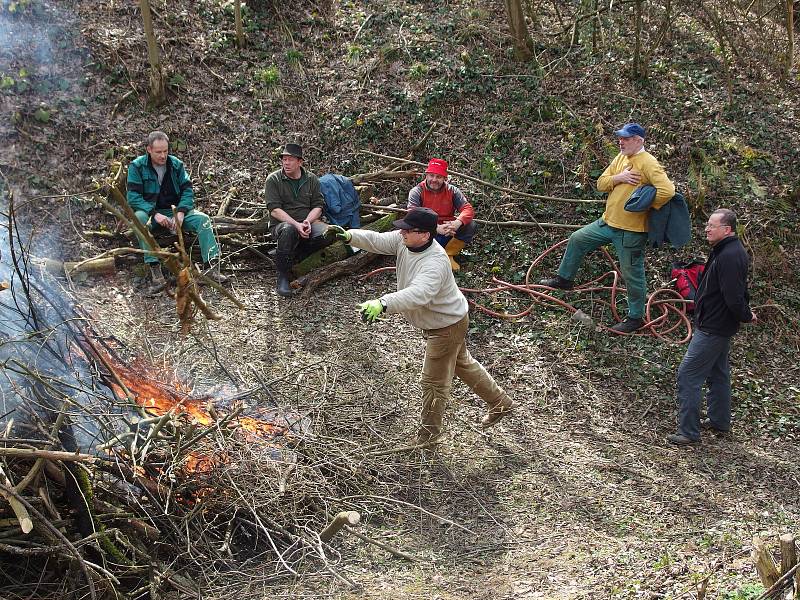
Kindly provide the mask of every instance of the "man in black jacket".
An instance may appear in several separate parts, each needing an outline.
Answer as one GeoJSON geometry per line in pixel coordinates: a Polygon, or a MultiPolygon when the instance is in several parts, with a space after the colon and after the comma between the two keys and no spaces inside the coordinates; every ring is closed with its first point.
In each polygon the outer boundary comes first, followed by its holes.
{"type": "Polygon", "coordinates": [[[740,323],[756,323],[757,317],[750,309],[747,282],[749,258],[736,233],[736,215],[731,210],[721,208],[712,213],[705,228],[707,240],[712,247],[696,296],[695,319],[695,331],[678,371],[677,390],[679,404],[678,431],[666,437],[669,442],[680,446],[699,442],[701,428],[727,432],[731,423],[729,350],[731,337],[738,331],[740,323]],[[703,383],[707,383],[707,418],[700,420],[701,392],[703,383]]]}

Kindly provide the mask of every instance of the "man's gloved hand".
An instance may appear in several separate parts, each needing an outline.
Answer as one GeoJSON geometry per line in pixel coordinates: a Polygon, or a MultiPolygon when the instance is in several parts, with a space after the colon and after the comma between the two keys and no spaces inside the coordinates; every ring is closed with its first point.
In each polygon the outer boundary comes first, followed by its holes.
{"type": "Polygon", "coordinates": [[[385,311],[383,304],[377,299],[369,300],[359,305],[360,313],[363,321],[370,323],[372,323],[385,311]]]}
{"type": "Polygon", "coordinates": [[[345,242],[349,242],[352,238],[351,234],[340,226],[336,225],[329,225],[326,231],[326,237],[334,237],[345,242]]]}

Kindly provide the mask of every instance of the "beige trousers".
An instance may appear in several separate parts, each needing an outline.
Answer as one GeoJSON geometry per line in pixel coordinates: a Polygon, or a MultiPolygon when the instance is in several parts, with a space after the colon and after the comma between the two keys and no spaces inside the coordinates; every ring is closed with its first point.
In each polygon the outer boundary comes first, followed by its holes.
{"type": "Polygon", "coordinates": [[[450,398],[453,376],[458,376],[469,388],[486,402],[490,409],[502,402],[507,396],[481,364],[472,357],[466,347],[465,339],[469,323],[468,314],[460,321],[450,326],[438,329],[423,330],[423,336],[426,341],[426,349],[421,384],[423,401],[419,442],[425,442],[441,433],[444,410],[450,398]]]}

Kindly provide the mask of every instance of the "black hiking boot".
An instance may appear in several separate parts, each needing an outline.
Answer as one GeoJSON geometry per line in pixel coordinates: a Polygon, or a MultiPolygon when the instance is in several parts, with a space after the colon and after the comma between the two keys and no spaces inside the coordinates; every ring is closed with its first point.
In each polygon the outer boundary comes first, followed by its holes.
{"type": "Polygon", "coordinates": [[[559,275],[555,275],[554,277],[550,278],[546,278],[539,281],[539,285],[541,285],[553,288],[565,290],[571,290],[574,285],[573,281],[564,278],[559,275]]]}
{"type": "Polygon", "coordinates": [[[701,440],[694,440],[683,435],[679,433],[674,433],[666,436],[666,440],[671,443],[675,445],[681,446],[685,446],[699,444],[701,440]]]}
{"type": "Polygon", "coordinates": [[[610,328],[614,332],[625,334],[629,334],[641,329],[644,324],[644,320],[640,318],[635,318],[627,317],[622,322],[618,323],[610,328]]]}
{"type": "Polygon", "coordinates": [[[275,263],[277,274],[276,290],[279,295],[283,297],[291,297],[293,294],[290,283],[289,273],[291,269],[291,256],[284,253],[277,253],[275,257],[275,263]]]}
{"type": "Polygon", "coordinates": [[[715,432],[719,434],[725,434],[729,433],[729,429],[723,429],[719,428],[713,424],[709,418],[702,418],[700,422],[700,427],[702,430],[706,430],[715,432]]]}

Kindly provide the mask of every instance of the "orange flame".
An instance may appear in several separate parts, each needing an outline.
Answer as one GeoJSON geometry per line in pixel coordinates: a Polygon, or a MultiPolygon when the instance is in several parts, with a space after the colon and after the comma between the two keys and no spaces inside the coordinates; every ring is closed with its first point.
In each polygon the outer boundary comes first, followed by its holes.
{"type": "MultiPolygon", "coordinates": [[[[188,390],[184,391],[184,386],[177,380],[170,384],[152,379],[143,374],[149,368],[136,362],[129,366],[114,361],[114,372],[125,387],[134,397],[135,402],[150,414],[156,416],[161,416],[171,412],[176,415],[182,415],[194,424],[209,426],[220,420],[224,415],[216,414],[210,397],[195,398],[190,396],[188,390]]],[[[263,441],[286,432],[286,427],[252,417],[237,417],[232,423],[240,428],[249,439],[263,441]]],[[[207,472],[225,459],[217,455],[211,457],[191,451],[186,457],[185,470],[189,472],[207,472]]],[[[118,385],[114,385],[114,392],[124,396],[126,392],[118,385]]],[[[105,358],[111,365],[111,358],[106,353],[105,358]]]]}

